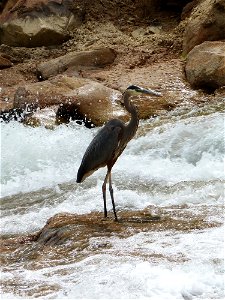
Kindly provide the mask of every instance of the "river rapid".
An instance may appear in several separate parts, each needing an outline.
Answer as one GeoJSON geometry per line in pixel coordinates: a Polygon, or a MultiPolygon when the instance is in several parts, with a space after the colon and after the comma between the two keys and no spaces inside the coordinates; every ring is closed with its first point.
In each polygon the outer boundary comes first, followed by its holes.
{"type": "MultiPolygon", "coordinates": [[[[110,239],[111,248],[107,251],[89,256],[82,260],[62,261],[56,266],[42,266],[32,271],[22,263],[4,267],[2,271],[2,299],[23,299],[36,297],[42,299],[205,299],[224,299],[224,232],[223,225],[224,185],[224,112],[220,105],[216,106],[187,112],[176,110],[165,117],[160,117],[141,122],[137,135],[129,144],[113,168],[112,176],[116,206],[119,214],[123,210],[137,210],[151,206],[155,214],[162,208],[171,209],[183,208],[191,210],[192,214],[217,225],[207,229],[182,232],[173,231],[141,232],[125,239],[115,237],[110,239]],[[54,286],[54,288],[43,288],[43,286],[54,286]]],[[[11,237],[20,234],[29,234],[42,228],[48,219],[57,213],[64,212],[83,214],[95,211],[103,211],[101,188],[106,170],[101,168],[81,184],[76,184],[76,174],[85,150],[96,133],[98,128],[88,129],[73,122],[68,125],[61,125],[52,130],[42,127],[34,128],[25,126],[17,122],[1,123],[2,151],[1,156],[1,233],[4,237],[11,237]]],[[[93,237],[89,244],[98,243],[97,239],[93,237]]],[[[111,204],[108,198],[108,207],[111,211],[111,204]]]]}

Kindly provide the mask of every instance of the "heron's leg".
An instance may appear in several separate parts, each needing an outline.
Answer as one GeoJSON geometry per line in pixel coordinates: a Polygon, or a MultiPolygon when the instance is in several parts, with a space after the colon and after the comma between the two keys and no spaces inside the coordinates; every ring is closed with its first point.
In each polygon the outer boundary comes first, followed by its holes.
{"type": "Polygon", "coordinates": [[[107,217],[107,213],[106,200],[106,186],[108,179],[109,175],[109,171],[108,170],[104,180],[102,187],[103,198],[104,202],[104,215],[105,219],[107,217]]]}
{"type": "Polygon", "coordinates": [[[109,173],[109,189],[112,202],[113,209],[115,220],[116,221],[118,220],[117,217],[115,206],[114,198],[113,193],[112,183],[111,176],[111,170],[109,173]]]}

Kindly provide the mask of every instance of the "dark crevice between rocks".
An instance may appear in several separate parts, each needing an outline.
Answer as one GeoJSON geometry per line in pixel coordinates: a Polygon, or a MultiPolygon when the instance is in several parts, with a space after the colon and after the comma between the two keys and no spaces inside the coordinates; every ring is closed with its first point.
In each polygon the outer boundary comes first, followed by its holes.
{"type": "Polygon", "coordinates": [[[8,0],[1,0],[0,3],[0,12],[1,14],[8,0]]]}
{"type": "MultiPolygon", "coordinates": [[[[55,121],[56,125],[64,124],[68,124],[71,121],[76,121],[77,124],[82,125],[83,125],[88,128],[92,128],[95,127],[95,126],[91,120],[84,115],[80,113],[76,105],[74,104],[64,103],[66,104],[61,104],[58,108],[56,113],[56,117],[55,121]]],[[[36,112],[38,108],[38,104],[36,103],[25,103],[21,106],[22,105],[14,105],[19,107],[14,108],[4,111],[0,112],[0,122],[4,122],[9,123],[7,122],[14,121],[22,122],[25,124],[29,124],[30,126],[29,118],[36,112]]]]}
{"type": "Polygon", "coordinates": [[[162,0],[152,0],[150,1],[146,0],[141,4],[141,12],[142,10],[141,16],[147,19],[154,14],[152,13],[155,12],[160,12],[168,14],[170,14],[177,17],[178,19],[182,19],[182,15],[184,11],[190,10],[194,7],[196,2],[201,1],[199,0],[192,0],[194,1],[188,0],[166,0],[168,1],[162,0]]]}
{"type": "Polygon", "coordinates": [[[0,120],[1,122],[5,122],[7,123],[11,121],[20,121],[24,119],[23,111],[20,109],[10,109],[12,110],[1,112],[0,115],[0,120]]]}
{"type": "MultiPolygon", "coordinates": [[[[55,121],[56,125],[64,124],[68,124],[71,121],[75,121],[77,124],[82,125],[88,128],[92,128],[95,127],[94,123],[88,118],[79,112],[77,106],[74,104],[61,104],[58,109],[56,113],[56,119],[55,121]]],[[[22,122],[25,124],[30,124],[29,119],[32,115],[37,109],[36,105],[29,104],[24,108],[14,108],[0,113],[0,122],[5,122],[7,123],[11,121],[15,121],[22,122]]]]}
{"type": "Polygon", "coordinates": [[[162,0],[160,1],[159,2],[159,9],[163,11],[170,11],[176,13],[181,13],[183,9],[189,2],[193,2],[194,1],[186,0],[178,0],[180,1],[172,0],[168,0],[166,1],[162,0]]]}
{"type": "Polygon", "coordinates": [[[202,81],[200,83],[199,81],[197,85],[193,85],[193,88],[196,89],[200,89],[204,91],[205,93],[209,95],[214,94],[217,89],[221,87],[217,84],[213,82],[211,83],[210,84],[207,80],[206,82],[202,81]]]}
{"type": "Polygon", "coordinates": [[[64,123],[67,124],[71,121],[76,121],[77,124],[82,125],[83,125],[88,128],[92,128],[95,127],[95,126],[91,120],[79,112],[77,106],[74,104],[64,104],[60,105],[56,113],[56,124],[59,125],[64,123]]]}
{"type": "Polygon", "coordinates": [[[7,123],[11,121],[25,122],[28,117],[30,117],[37,108],[36,105],[35,105],[29,104],[31,105],[27,105],[26,108],[22,109],[23,108],[14,108],[7,111],[0,112],[0,122],[5,122],[7,123]]]}

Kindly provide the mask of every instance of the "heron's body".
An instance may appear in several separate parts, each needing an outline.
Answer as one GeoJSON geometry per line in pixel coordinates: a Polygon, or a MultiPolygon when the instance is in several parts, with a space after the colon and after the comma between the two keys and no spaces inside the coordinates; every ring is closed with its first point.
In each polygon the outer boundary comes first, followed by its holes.
{"type": "Polygon", "coordinates": [[[117,218],[114,201],[112,185],[111,180],[111,170],[116,161],[121,154],[125,148],[127,144],[134,136],[137,130],[139,122],[137,111],[134,105],[129,101],[129,97],[133,94],[134,91],[139,91],[143,93],[159,96],[161,94],[151,91],[147,90],[134,86],[130,86],[123,94],[124,105],[127,110],[131,115],[131,119],[127,125],[119,119],[113,119],[107,122],[101,130],[97,134],[92,141],[88,147],[83,157],[77,176],[77,182],[79,183],[83,181],[94,172],[99,168],[107,166],[107,173],[102,187],[104,203],[104,216],[107,217],[106,200],[106,184],[109,179],[109,189],[112,201],[115,219],[116,221],[117,218]]]}
{"type": "Polygon", "coordinates": [[[98,133],[94,138],[91,143],[88,147],[85,153],[80,167],[78,171],[77,182],[82,182],[85,178],[89,176],[95,171],[101,167],[109,166],[108,168],[112,167],[117,159],[119,155],[118,154],[122,152],[121,147],[120,141],[122,140],[122,136],[124,125],[120,120],[113,119],[106,123],[105,125],[98,133]],[[93,161],[93,154],[95,158],[93,161]]]}

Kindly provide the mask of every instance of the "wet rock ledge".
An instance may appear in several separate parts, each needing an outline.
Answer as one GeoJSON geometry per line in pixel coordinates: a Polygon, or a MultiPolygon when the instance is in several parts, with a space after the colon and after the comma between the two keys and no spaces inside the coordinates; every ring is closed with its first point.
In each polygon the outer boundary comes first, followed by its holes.
{"type": "Polygon", "coordinates": [[[77,260],[84,258],[91,254],[98,253],[112,247],[112,242],[111,238],[119,238],[123,239],[141,232],[153,232],[167,231],[171,234],[176,231],[183,232],[190,232],[194,230],[200,230],[213,227],[220,226],[218,222],[210,222],[207,220],[210,215],[210,208],[203,206],[199,209],[198,215],[194,214],[188,206],[175,206],[162,208],[158,209],[156,213],[150,213],[155,210],[155,207],[149,207],[143,210],[133,211],[118,211],[119,221],[115,222],[111,213],[107,219],[103,218],[102,212],[94,212],[83,215],[64,213],[57,214],[49,219],[44,227],[39,231],[33,234],[11,237],[4,236],[1,240],[1,264],[6,265],[17,262],[32,264],[32,268],[45,264],[53,264],[62,259],[77,260]]]}

